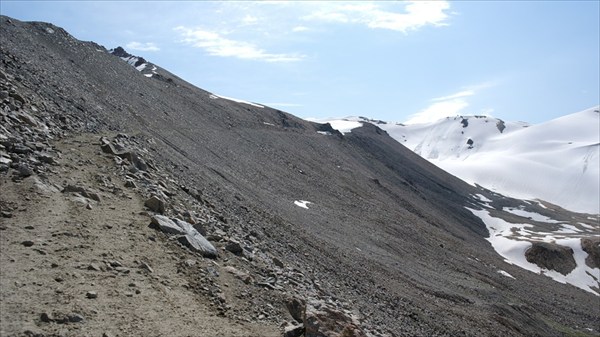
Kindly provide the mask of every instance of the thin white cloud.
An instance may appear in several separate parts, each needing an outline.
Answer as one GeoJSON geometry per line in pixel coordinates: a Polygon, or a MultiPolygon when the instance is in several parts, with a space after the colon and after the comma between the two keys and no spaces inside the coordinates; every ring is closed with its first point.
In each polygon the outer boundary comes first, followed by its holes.
{"type": "Polygon", "coordinates": [[[401,12],[388,10],[388,3],[383,2],[379,3],[375,2],[361,3],[326,3],[318,9],[302,18],[311,21],[320,21],[334,23],[344,23],[363,24],[370,28],[385,29],[404,32],[415,30],[427,25],[438,26],[443,26],[448,25],[447,20],[449,16],[447,12],[451,4],[447,1],[408,1],[401,12]]]}
{"type": "Polygon", "coordinates": [[[183,42],[195,47],[203,49],[208,52],[209,55],[225,57],[233,57],[250,60],[257,60],[269,62],[293,62],[302,60],[304,56],[299,54],[269,53],[253,44],[248,42],[232,40],[224,37],[217,33],[201,29],[192,29],[180,26],[174,29],[181,34],[183,42]]]}
{"type": "Polygon", "coordinates": [[[146,43],[136,42],[138,41],[133,41],[126,44],[126,46],[127,50],[144,51],[158,51],[160,50],[158,46],[157,47],[155,43],[150,42],[146,43]]]}
{"type": "Polygon", "coordinates": [[[432,99],[432,101],[444,101],[462,98],[474,95],[475,91],[471,89],[467,90],[466,90],[458,92],[457,93],[432,99]]]}
{"type": "Polygon", "coordinates": [[[292,32],[301,32],[308,31],[309,29],[308,27],[302,26],[297,26],[293,28],[292,27],[292,32]]]}
{"type": "MultiPolygon", "coordinates": [[[[464,110],[470,106],[468,99],[476,94],[480,90],[490,87],[494,85],[492,82],[487,82],[465,88],[453,94],[452,94],[431,99],[431,104],[422,110],[410,116],[408,121],[404,123],[409,124],[430,123],[449,116],[451,117],[464,114],[464,110]]],[[[488,107],[482,110],[477,114],[484,115],[490,115],[494,110],[488,107]]]]}
{"type": "Polygon", "coordinates": [[[435,102],[426,108],[419,112],[411,116],[409,120],[404,123],[408,124],[412,124],[427,123],[435,121],[443,118],[449,116],[453,116],[460,115],[461,111],[462,111],[470,105],[464,98],[455,98],[447,100],[435,102]]]}
{"type": "Polygon", "coordinates": [[[246,15],[242,20],[242,23],[249,25],[254,24],[258,22],[258,18],[254,16],[250,15],[246,15]]]}

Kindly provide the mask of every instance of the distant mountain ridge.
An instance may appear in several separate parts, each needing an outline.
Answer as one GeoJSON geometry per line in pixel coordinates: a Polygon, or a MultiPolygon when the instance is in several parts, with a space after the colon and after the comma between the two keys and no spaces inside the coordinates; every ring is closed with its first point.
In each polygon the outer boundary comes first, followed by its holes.
{"type": "Polygon", "coordinates": [[[126,62],[131,65],[147,77],[152,77],[158,75],[158,67],[151,63],[142,57],[133,55],[128,53],[123,47],[119,46],[109,50],[109,54],[110,53],[120,58],[126,62]]]}
{"type": "Polygon", "coordinates": [[[585,110],[536,125],[531,125],[525,122],[508,122],[488,116],[463,116],[447,117],[430,123],[416,124],[391,123],[360,117],[351,117],[340,120],[325,120],[334,124],[355,122],[357,127],[363,122],[375,124],[399,142],[444,170],[472,184],[477,184],[503,194],[522,199],[542,199],[561,206],[569,210],[596,214],[600,212],[599,179],[600,173],[599,162],[600,126],[598,107],[585,110]]]}

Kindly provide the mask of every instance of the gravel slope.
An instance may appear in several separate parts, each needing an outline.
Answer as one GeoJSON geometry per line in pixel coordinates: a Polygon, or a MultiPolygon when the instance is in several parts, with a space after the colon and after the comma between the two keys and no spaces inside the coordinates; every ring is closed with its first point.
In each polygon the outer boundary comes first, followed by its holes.
{"type": "MultiPolygon", "coordinates": [[[[483,207],[471,196],[478,193],[498,202],[496,207],[519,206],[519,202],[466,184],[412,153],[375,126],[367,125],[343,136],[321,125],[304,121],[281,111],[215,98],[158,67],[159,76],[148,78],[100,46],[76,40],[59,28],[43,23],[25,23],[1,17],[2,72],[28,101],[23,108],[43,120],[63,140],[81,133],[89,152],[98,152],[100,136],[124,132],[134,137],[127,141],[151,167],[147,172],[132,173],[137,186],[127,200],[81,209],[62,201],[56,202],[77,211],[75,215],[57,211],[57,222],[74,224],[95,214],[119,219],[106,236],[91,232],[99,248],[113,240],[110,235],[136,238],[131,246],[116,245],[109,251],[131,270],[146,256],[164,267],[159,274],[175,275],[167,260],[185,260],[187,251],[165,237],[165,246],[146,238],[154,231],[141,225],[153,215],[135,213],[151,192],[164,189],[167,215],[181,218],[187,209],[199,216],[208,215],[207,236],[220,250],[219,265],[229,264],[254,276],[248,284],[226,272],[211,273],[213,261],[196,256],[195,268],[182,268],[182,279],[176,277],[171,291],[148,290],[148,302],[132,314],[169,322],[183,310],[195,309],[198,316],[177,318],[180,335],[261,336],[279,333],[278,326],[294,322],[285,306],[293,296],[324,312],[323,322],[341,322],[352,316],[354,321],[330,327],[323,335],[424,336],[523,336],[598,335],[600,310],[596,296],[504,263],[486,240],[487,227],[464,207],[483,207]],[[229,239],[241,243],[244,253],[239,257],[225,248],[229,239]],[[183,287],[183,277],[205,280],[206,285],[183,287]],[[306,210],[293,203],[297,200],[311,201],[306,210]],[[212,301],[224,295],[231,305],[212,301]],[[164,316],[160,313],[165,302],[172,303],[164,316]],[[504,270],[516,279],[505,277],[497,271],[504,270]],[[215,305],[203,306],[202,297],[215,305]],[[195,330],[206,326],[206,333],[195,330]]],[[[126,303],[137,296],[120,296],[126,281],[119,277],[105,282],[97,272],[77,271],[91,278],[68,292],[81,303],[81,307],[64,306],[57,297],[39,297],[33,302],[49,302],[45,307],[18,298],[10,301],[23,309],[16,311],[2,305],[2,328],[8,335],[22,333],[10,322],[20,319],[43,329],[39,311],[78,310],[95,320],[124,320],[119,335],[165,335],[164,324],[136,325],[137,320],[124,317],[110,305],[131,313],[126,303]],[[104,310],[89,311],[84,291],[96,291],[104,310]]],[[[11,266],[10,254],[36,254],[18,244],[29,232],[22,230],[28,221],[17,216],[3,221],[2,267],[11,266]]],[[[20,187],[13,187],[11,168],[2,179],[2,190],[12,190],[13,196],[2,194],[2,201],[13,209],[25,207],[32,220],[44,215],[43,207],[21,206],[16,197],[30,192],[23,186],[36,175],[23,179],[20,187]]],[[[28,278],[46,280],[49,272],[74,273],[65,267],[95,262],[84,257],[68,266],[48,270],[47,262],[33,265],[28,278]]],[[[8,299],[18,291],[8,284],[23,277],[16,271],[2,274],[2,297],[8,299]]],[[[140,273],[133,282],[150,288],[156,282],[140,273]]],[[[60,175],[68,176],[82,169],[71,163],[60,175]]],[[[102,161],[90,154],[87,170],[102,161]]],[[[74,237],[71,244],[89,245],[74,237]]],[[[114,258],[99,256],[98,262],[114,258]]],[[[307,336],[311,326],[304,321],[307,336]]]]}

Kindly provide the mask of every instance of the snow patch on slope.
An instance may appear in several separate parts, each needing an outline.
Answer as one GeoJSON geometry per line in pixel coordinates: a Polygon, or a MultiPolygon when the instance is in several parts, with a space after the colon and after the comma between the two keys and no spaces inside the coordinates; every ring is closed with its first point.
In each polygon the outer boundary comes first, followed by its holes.
{"type": "Polygon", "coordinates": [[[246,104],[260,108],[265,108],[263,107],[265,106],[254,103],[238,99],[224,96],[219,95],[215,94],[211,94],[208,96],[212,99],[224,99],[239,103],[246,104]]]}
{"type": "Polygon", "coordinates": [[[375,123],[399,142],[439,167],[471,184],[476,184],[505,195],[521,199],[541,199],[558,205],[569,210],[596,214],[600,213],[600,122],[598,106],[537,125],[529,125],[523,122],[507,122],[487,116],[465,116],[448,117],[432,123],[407,125],[396,123],[375,123]]]}
{"type": "Polygon", "coordinates": [[[295,205],[302,208],[309,209],[308,206],[308,204],[310,204],[313,202],[302,200],[297,200],[293,202],[295,205]]]}
{"type": "Polygon", "coordinates": [[[568,283],[599,296],[600,293],[592,287],[598,287],[598,282],[600,279],[600,269],[590,267],[584,262],[588,255],[583,249],[581,243],[581,237],[577,236],[565,236],[561,230],[547,233],[536,233],[527,230],[526,228],[534,226],[527,224],[518,224],[510,223],[500,218],[492,217],[488,210],[477,210],[465,207],[484,222],[489,231],[490,235],[487,239],[492,245],[496,252],[502,256],[507,263],[515,265],[532,272],[545,275],[560,283],[568,283]],[[525,252],[532,246],[532,241],[538,241],[553,242],[559,245],[570,247],[573,251],[576,264],[576,268],[568,274],[564,275],[558,272],[541,268],[535,264],[528,262],[525,256],[525,252]],[[542,234],[546,234],[542,237],[538,237],[542,234]],[[517,233],[522,236],[516,236],[517,233]],[[533,237],[534,233],[537,237],[533,237]]]}
{"type": "Polygon", "coordinates": [[[127,52],[121,47],[118,47],[110,50],[108,52],[118,57],[126,62],[137,70],[143,73],[144,77],[151,77],[157,74],[157,67],[147,62],[144,58],[132,55],[127,52]],[[148,68],[153,67],[150,69],[148,68]]]}
{"type": "MultiPolygon", "coordinates": [[[[359,118],[355,117],[348,117],[346,118],[333,118],[323,119],[307,118],[306,120],[322,124],[329,123],[332,127],[334,129],[338,131],[343,134],[349,133],[354,129],[362,126],[363,122],[359,118]]],[[[330,133],[319,132],[319,133],[328,135],[330,133]]]]}

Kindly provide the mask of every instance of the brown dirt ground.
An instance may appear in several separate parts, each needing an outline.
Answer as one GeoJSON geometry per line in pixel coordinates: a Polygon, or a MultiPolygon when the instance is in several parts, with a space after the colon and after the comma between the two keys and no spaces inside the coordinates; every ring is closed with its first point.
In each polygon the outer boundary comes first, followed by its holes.
{"type": "MultiPolygon", "coordinates": [[[[281,336],[279,328],[272,323],[266,322],[249,323],[222,316],[204,296],[194,291],[190,284],[190,273],[178,273],[178,261],[193,260],[200,264],[213,264],[217,268],[221,268],[218,261],[206,260],[193,253],[181,249],[164,235],[148,227],[149,218],[145,213],[141,196],[126,188],[109,190],[98,176],[104,177],[116,186],[124,186],[110,157],[103,155],[96,144],[99,135],[81,135],[59,141],[54,144],[62,153],[59,166],[52,167],[54,172],[47,177],[31,176],[19,182],[12,181],[8,175],[1,177],[0,207],[13,213],[11,218],[0,218],[0,336],[18,336],[39,334],[45,336],[190,336],[281,336]],[[99,192],[100,203],[69,193],[61,193],[60,188],[68,183],[74,183],[99,192]],[[76,323],[41,322],[41,313],[46,313],[58,319],[73,312],[82,315],[85,321],[76,323]],[[97,298],[86,298],[89,291],[97,292],[97,298]],[[26,247],[24,241],[32,241],[33,245],[26,247]],[[144,268],[144,264],[150,265],[152,272],[144,268]],[[89,268],[93,264],[101,270],[89,268]]],[[[220,278],[221,282],[232,282],[223,271],[220,278]]],[[[226,299],[235,305],[235,297],[226,299]]]]}

